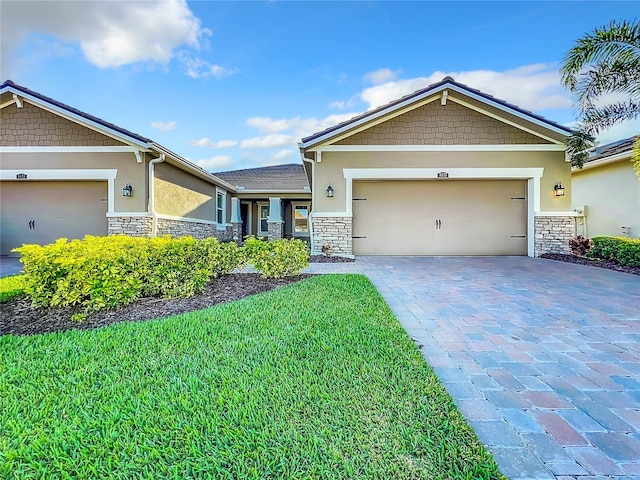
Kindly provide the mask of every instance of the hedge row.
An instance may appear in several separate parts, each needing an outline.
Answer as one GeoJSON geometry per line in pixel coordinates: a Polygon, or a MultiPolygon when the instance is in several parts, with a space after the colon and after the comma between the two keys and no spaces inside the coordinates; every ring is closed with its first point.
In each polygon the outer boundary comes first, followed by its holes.
{"type": "Polygon", "coordinates": [[[619,237],[600,236],[592,238],[592,246],[587,252],[587,257],[605,260],[614,262],[620,265],[636,267],[640,267],[640,239],[632,239],[625,237],[619,237]]]}
{"type": "Polygon", "coordinates": [[[220,243],[214,238],[199,240],[190,237],[172,238],[167,236],[149,239],[124,236],[99,237],[89,235],[82,240],[67,241],[63,238],[48,246],[26,245],[13,250],[20,253],[25,275],[25,291],[37,306],[82,306],[86,313],[123,306],[143,297],[186,297],[202,292],[210,279],[251,264],[267,278],[297,275],[308,263],[308,251],[305,243],[298,240],[282,240],[271,242],[249,239],[246,247],[239,247],[234,243],[220,243]]]}

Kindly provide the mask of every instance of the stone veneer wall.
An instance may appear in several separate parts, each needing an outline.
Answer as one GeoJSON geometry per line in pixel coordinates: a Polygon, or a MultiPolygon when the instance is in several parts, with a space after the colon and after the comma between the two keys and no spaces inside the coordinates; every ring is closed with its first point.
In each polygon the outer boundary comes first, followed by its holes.
{"type": "Polygon", "coordinates": [[[232,238],[236,243],[240,243],[244,240],[242,237],[242,223],[237,222],[233,222],[232,225],[232,238]]]}
{"type": "Polygon", "coordinates": [[[175,237],[184,236],[191,236],[197,239],[202,239],[211,237],[215,237],[221,241],[225,241],[232,240],[232,227],[228,226],[223,230],[218,230],[217,225],[185,221],[170,219],[158,218],[157,231],[157,235],[170,235],[175,237]]]}
{"type": "Polygon", "coordinates": [[[331,245],[333,255],[352,255],[352,217],[316,217],[312,215],[313,241],[314,250],[311,254],[322,254],[322,246],[331,245]]]}
{"type": "Polygon", "coordinates": [[[557,253],[570,254],[569,240],[575,236],[576,227],[574,217],[554,216],[540,216],[535,218],[535,242],[534,244],[535,256],[539,256],[545,253],[557,253]]]}
{"type": "Polygon", "coordinates": [[[275,221],[273,222],[268,222],[268,240],[278,240],[283,238],[284,234],[284,221],[275,221]]]}
{"type": "MultiPolygon", "coordinates": [[[[157,231],[157,235],[170,235],[176,237],[189,235],[199,239],[214,237],[221,241],[232,240],[232,227],[228,226],[223,230],[218,230],[216,224],[208,224],[169,219],[158,218],[157,231]]],[[[151,217],[134,217],[125,216],[121,217],[108,217],[108,235],[127,235],[137,237],[150,237],[152,233],[152,229],[153,225],[151,217]]]]}
{"type": "Polygon", "coordinates": [[[121,217],[108,217],[108,235],[126,235],[136,237],[146,237],[151,236],[152,230],[152,217],[134,217],[125,216],[121,217]]]}

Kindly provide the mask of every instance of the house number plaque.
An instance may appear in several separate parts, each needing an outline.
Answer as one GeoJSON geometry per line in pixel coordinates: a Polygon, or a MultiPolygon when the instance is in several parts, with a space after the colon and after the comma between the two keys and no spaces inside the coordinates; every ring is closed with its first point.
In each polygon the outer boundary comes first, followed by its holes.
{"type": "Polygon", "coordinates": [[[27,179],[27,174],[21,173],[16,175],[16,179],[27,179]]]}
{"type": "Polygon", "coordinates": [[[449,178],[449,176],[448,172],[441,172],[437,173],[437,178],[449,178]]]}

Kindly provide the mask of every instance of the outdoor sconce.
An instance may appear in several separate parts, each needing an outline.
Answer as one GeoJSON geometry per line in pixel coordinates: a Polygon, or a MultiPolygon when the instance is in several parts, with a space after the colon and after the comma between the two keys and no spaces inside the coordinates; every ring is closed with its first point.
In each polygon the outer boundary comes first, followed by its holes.
{"type": "Polygon", "coordinates": [[[129,183],[126,183],[123,188],[122,191],[122,195],[125,197],[131,197],[133,188],[129,183]]]}
{"type": "Polygon", "coordinates": [[[326,190],[327,194],[327,197],[330,198],[334,197],[334,190],[331,185],[329,185],[326,190]]]}
{"type": "Polygon", "coordinates": [[[561,197],[565,195],[565,187],[563,186],[561,181],[559,181],[555,184],[554,189],[554,195],[557,197],[561,197]]]}

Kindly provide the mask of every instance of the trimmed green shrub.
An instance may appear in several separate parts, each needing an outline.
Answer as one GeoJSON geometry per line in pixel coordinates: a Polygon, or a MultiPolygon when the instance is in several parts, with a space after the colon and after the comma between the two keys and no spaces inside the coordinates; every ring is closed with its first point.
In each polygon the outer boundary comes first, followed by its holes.
{"type": "Polygon", "coordinates": [[[243,256],[236,245],[231,243],[222,245],[214,238],[196,240],[191,237],[171,238],[167,236],[149,239],[123,236],[99,237],[87,236],[82,240],[74,240],[70,242],[63,238],[48,246],[25,245],[13,251],[21,253],[26,278],[24,290],[37,306],[83,306],[86,313],[126,305],[144,296],[177,297],[191,296],[202,291],[212,276],[222,275],[242,266],[244,262],[243,256]]]}
{"type": "Polygon", "coordinates": [[[0,278],[0,302],[3,302],[20,295],[24,294],[25,275],[19,274],[0,278]]]}
{"type": "Polygon", "coordinates": [[[252,237],[247,237],[244,248],[246,257],[251,265],[266,278],[279,278],[298,275],[303,269],[309,265],[309,253],[306,243],[298,239],[265,241],[252,237]]]}
{"type": "Polygon", "coordinates": [[[591,258],[600,259],[614,262],[624,266],[640,267],[640,239],[632,239],[624,237],[619,237],[599,236],[592,239],[593,246],[586,254],[591,258]]]}

